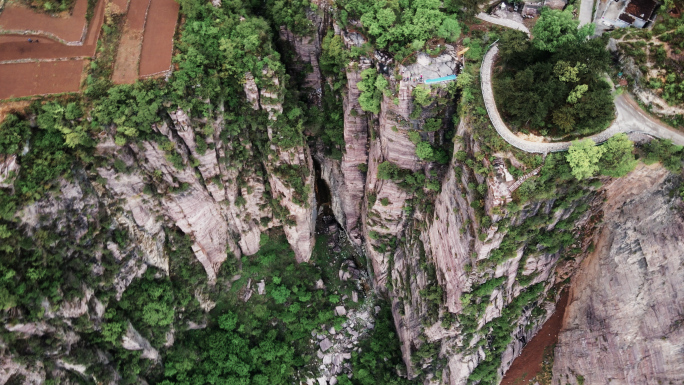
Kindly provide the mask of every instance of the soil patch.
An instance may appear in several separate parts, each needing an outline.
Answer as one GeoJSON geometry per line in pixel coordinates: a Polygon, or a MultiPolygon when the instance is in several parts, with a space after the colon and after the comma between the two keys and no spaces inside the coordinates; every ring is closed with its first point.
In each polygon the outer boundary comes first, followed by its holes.
{"type": "Polygon", "coordinates": [[[27,107],[31,104],[31,100],[23,100],[19,101],[10,101],[0,102],[0,123],[2,123],[9,114],[16,113],[23,113],[26,107],[27,107]]]}
{"type": "Polygon", "coordinates": [[[149,0],[131,0],[125,24],[117,52],[112,79],[113,83],[118,84],[134,83],[138,78],[138,69],[142,47],[143,31],[145,24],[145,20],[149,5],[149,0]]]}
{"type": "Polygon", "coordinates": [[[132,30],[129,28],[124,28],[122,37],[119,43],[112,79],[113,84],[119,84],[134,83],[138,77],[138,65],[141,51],[142,35],[142,31],[136,30],[132,30]]]}
{"type": "Polygon", "coordinates": [[[0,89],[0,99],[15,98],[36,95],[40,95],[79,91],[80,87],[81,76],[84,66],[84,60],[67,60],[65,61],[42,62],[5,64],[1,66],[0,75],[0,84],[4,85],[0,89]]]}
{"type": "MultiPolygon", "coordinates": [[[[100,0],[95,9],[83,46],[68,46],[40,37],[40,43],[29,43],[25,40],[19,41],[20,36],[14,35],[8,35],[0,36],[0,61],[24,60],[28,62],[14,63],[4,63],[0,64],[0,95],[0,99],[78,91],[83,71],[84,61],[79,58],[91,56],[95,53],[96,44],[104,17],[105,0],[100,0]],[[41,62],[38,60],[51,60],[41,62]]],[[[27,35],[21,39],[28,39],[27,35]]]]}
{"type": "Polygon", "coordinates": [[[53,36],[66,42],[80,42],[83,36],[86,26],[86,14],[88,6],[88,0],[76,0],[72,15],[65,18],[53,17],[49,15],[35,12],[29,8],[16,4],[8,4],[0,15],[0,32],[13,33],[31,33],[48,36],[53,36]]]}
{"type": "Polygon", "coordinates": [[[569,291],[565,290],[562,294],[558,303],[556,310],[549,320],[545,323],[542,328],[523,349],[521,355],[516,358],[504,377],[500,385],[516,385],[529,384],[531,380],[539,373],[542,367],[544,352],[546,348],[557,343],[558,338],[558,334],[562,326],[563,319],[569,296],[569,291]]]}
{"type": "Polygon", "coordinates": [[[128,7],[129,1],[127,0],[111,0],[110,3],[110,8],[111,12],[117,14],[121,14],[126,13],[128,7]]]}
{"type": "Polygon", "coordinates": [[[140,60],[139,75],[143,77],[161,73],[170,69],[173,50],[173,41],[179,9],[179,4],[174,0],[151,0],[147,20],[143,37],[142,51],[140,60]]]}
{"type": "Polygon", "coordinates": [[[37,36],[31,36],[33,40],[39,39],[39,43],[27,43],[28,36],[24,35],[0,35],[0,62],[30,59],[39,59],[37,60],[64,58],[69,57],[80,57],[91,56],[94,51],[94,46],[67,46],[50,39],[37,36]]]}
{"type": "Polygon", "coordinates": [[[129,9],[127,15],[126,25],[132,30],[142,31],[145,27],[145,20],[148,10],[150,4],[150,0],[131,0],[129,5],[129,9]]]}
{"type": "Polygon", "coordinates": [[[8,61],[27,60],[27,59],[36,60],[82,57],[92,56],[95,51],[96,44],[104,17],[105,0],[100,0],[95,8],[94,15],[85,38],[83,46],[70,46],[62,44],[54,40],[40,36],[32,35],[18,35],[14,34],[0,35],[0,62],[8,61]],[[28,38],[34,40],[38,39],[39,43],[34,42],[29,43],[28,38]]]}

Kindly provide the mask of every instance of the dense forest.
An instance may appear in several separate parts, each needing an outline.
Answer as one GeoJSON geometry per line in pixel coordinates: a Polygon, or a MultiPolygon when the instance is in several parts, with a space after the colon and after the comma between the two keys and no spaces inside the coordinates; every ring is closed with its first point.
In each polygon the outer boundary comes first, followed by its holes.
{"type": "Polygon", "coordinates": [[[563,11],[545,10],[533,30],[534,39],[529,40],[524,33],[516,31],[504,34],[500,43],[500,59],[504,67],[498,75],[499,80],[496,84],[496,96],[501,109],[520,130],[533,130],[543,135],[562,136],[572,134],[585,136],[605,129],[614,116],[610,86],[603,78],[611,63],[611,57],[605,48],[607,41],[601,38],[586,40],[594,31],[591,24],[578,28],[579,21],[573,19],[570,9],[563,11]]]}

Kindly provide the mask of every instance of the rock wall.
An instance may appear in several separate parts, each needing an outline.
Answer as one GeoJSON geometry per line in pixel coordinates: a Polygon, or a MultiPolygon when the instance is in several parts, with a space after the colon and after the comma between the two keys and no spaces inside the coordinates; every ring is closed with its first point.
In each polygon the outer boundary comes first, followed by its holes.
{"type": "Polygon", "coordinates": [[[408,139],[407,132],[412,126],[409,120],[409,115],[414,107],[411,94],[412,87],[406,82],[401,81],[398,87],[398,97],[399,103],[395,104],[391,96],[383,96],[377,124],[369,129],[376,131],[377,139],[371,141],[369,155],[366,194],[367,205],[364,209],[364,232],[366,236],[366,253],[372,262],[376,283],[380,287],[384,286],[389,272],[389,256],[386,242],[392,238],[396,238],[403,229],[405,216],[404,203],[411,196],[392,180],[383,180],[378,178],[378,166],[385,161],[391,162],[399,168],[415,171],[421,169],[423,164],[415,154],[415,145],[408,139]],[[381,238],[372,240],[371,232],[381,238]]]}
{"type": "MultiPolygon", "coordinates": [[[[132,145],[121,151],[105,146],[99,146],[100,153],[105,154],[110,150],[130,166],[139,165],[141,171],[134,171],[122,178],[119,173],[110,168],[99,168],[98,172],[107,182],[107,188],[114,197],[124,201],[123,207],[130,210],[137,225],[151,236],[158,236],[162,231],[158,214],[165,220],[171,221],[185,233],[191,236],[194,242],[192,247],[196,257],[203,265],[210,281],[215,280],[218,269],[227,256],[226,250],[230,250],[239,255],[240,251],[228,234],[228,225],[221,214],[222,210],[219,204],[205,186],[205,180],[196,174],[191,166],[189,157],[195,149],[194,141],[181,141],[182,136],[173,134],[189,130],[185,124],[175,118],[176,122],[171,129],[166,123],[153,128],[158,132],[167,137],[183,160],[183,168],[177,168],[168,161],[166,152],[154,141],[144,141],[141,146],[132,145]],[[164,193],[160,196],[151,196],[144,193],[145,181],[145,174],[154,176],[162,183],[158,188],[164,193]]],[[[205,156],[207,163],[203,170],[207,173],[213,173],[209,156],[205,156]]],[[[187,137],[195,134],[191,132],[183,134],[187,137]]]]}
{"type": "Polygon", "coordinates": [[[268,176],[274,197],[289,211],[289,223],[284,224],[284,230],[289,243],[293,249],[297,262],[305,262],[309,260],[315,244],[314,234],[315,226],[315,195],[313,189],[314,184],[313,163],[308,147],[297,147],[287,151],[278,151],[278,154],[267,167],[269,171],[268,176]],[[284,179],[279,176],[275,168],[283,165],[294,166],[302,173],[298,177],[303,179],[304,186],[308,193],[305,202],[301,202],[296,199],[295,189],[284,179]]]}
{"type": "MultiPolygon", "coordinates": [[[[113,198],[122,200],[124,209],[130,212],[138,229],[144,232],[140,237],[154,238],[163,242],[162,224],[173,224],[192,237],[194,254],[204,267],[210,282],[215,280],[217,271],[230,253],[237,257],[243,254],[250,255],[258,252],[261,232],[271,227],[284,225],[274,214],[269,203],[269,192],[289,213],[289,220],[284,229],[299,261],[307,261],[313,249],[314,208],[313,199],[313,166],[308,149],[302,145],[285,150],[272,143],[267,159],[256,159],[252,162],[230,162],[229,155],[236,150],[246,151],[250,157],[257,158],[250,141],[237,138],[228,141],[221,139],[225,126],[223,107],[219,107],[214,118],[192,119],[182,110],[169,111],[167,120],[153,125],[152,130],[168,139],[168,143],[149,140],[123,147],[115,146],[112,138],[98,143],[98,154],[119,158],[131,171],[123,174],[110,166],[98,168],[99,175],[106,180],[106,189],[113,198]],[[273,171],[282,164],[300,168],[308,196],[307,202],[295,202],[293,188],[273,171]],[[144,193],[145,185],[155,185],[156,194],[144,193]],[[170,160],[176,156],[175,164],[170,160]]],[[[254,109],[266,111],[271,121],[276,121],[283,111],[280,81],[276,73],[266,68],[261,72],[263,87],[259,88],[251,74],[246,74],[244,88],[246,97],[254,109]]],[[[276,135],[270,123],[267,128],[270,141],[276,135]]],[[[168,271],[168,262],[159,261],[155,264],[168,271]]],[[[160,258],[148,257],[148,262],[160,258]]]]}
{"type": "Polygon", "coordinates": [[[331,16],[327,9],[330,6],[326,0],[318,0],[311,2],[316,4],[316,8],[323,11],[307,10],[307,16],[312,24],[312,31],[307,36],[300,36],[293,33],[284,26],[280,26],[279,33],[280,39],[288,43],[292,48],[295,55],[293,63],[294,69],[297,73],[307,71],[303,80],[303,85],[309,92],[309,98],[312,103],[320,106],[322,93],[323,79],[319,64],[319,60],[321,53],[321,42],[330,27],[330,20],[331,16]],[[310,70],[306,68],[305,64],[310,65],[310,70]]]}
{"type": "Polygon", "coordinates": [[[684,303],[684,223],[681,200],[668,194],[675,182],[660,165],[646,166],[640,164],[632,173],[607,185],[602,229],[594,235],[595,251],[586,258],[572,280],[569,303],[556,349],[553,370],[554,383],[573,384],[658,384],[681,383],[684,379],[684,357],[681,350],[684,345],[684,330],[681,326],[684,303]]]}
{"type": "Polygon", "coordinates": [[[358,101],[360,94],[357,84],[361,79],[361,71],[370,68],[371,64],[369,60],[361,60],[357,63],[353,62],[346,68],[347,86],[347,92],[343,95],[345,152],[342,159],[340,167],[343,180],[338,188],[330,188],[333,195],[333,207],[335,207],[335,201],[339,201],[340,210],[334,212],[338,221],[342,223],[354,244],[361,245],[362,241],[362,234],[361,215],[363,203],[365,184],[365,174],[358,166],[368,165],[368,120],[358,101]]]}

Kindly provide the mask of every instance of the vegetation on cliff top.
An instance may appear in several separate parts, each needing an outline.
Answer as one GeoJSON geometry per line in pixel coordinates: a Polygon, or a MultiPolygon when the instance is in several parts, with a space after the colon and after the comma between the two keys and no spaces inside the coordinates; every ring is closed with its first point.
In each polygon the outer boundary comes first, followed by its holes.
{"type": "Polygon", "coordinates": [[[534,130],[544,135],[586,135],[603,130],[613,118],[614,108],[609,84],[603,79],[603,73],[609,69],[610,57],[601,38],[586,40],[587,28],[577,28],[578,21],[572,20],[570,12],[548,10],[543,12],[534,30],[535,38],[531,41],[524,33],[517,31],[508,31],[503,34],[500,43],[500,58],[504,66],[502,71],[496,75],[495,90],[500,109],[514,126],[523,131],[534,130]],[[562,34],[562,40],[557,35],[566,29],[574,32],[562,34]]]}

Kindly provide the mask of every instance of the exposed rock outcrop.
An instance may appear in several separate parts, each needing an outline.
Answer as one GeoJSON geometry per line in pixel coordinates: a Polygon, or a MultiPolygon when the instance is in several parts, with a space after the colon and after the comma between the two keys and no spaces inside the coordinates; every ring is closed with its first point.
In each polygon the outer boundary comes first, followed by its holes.
{"type": "Polygon", "coordinates": [[[279,34],[280,38],[290,43],[294,49],[296,57],[294,65],[299,67],[296,69],[303,72],[305,63],[311,65],[311,71],[306,73],[303,86],[310,90],[310,95],[314,102],[320,104],[320,99],[322,91],[322,76],[319,65],[319,59],[321,51],[321,37],[317,31],[322,23],[322,19],[316,16],[313,21],[316,31],[308,36],[300,36],[296,35],[283,26],[280,27],[279,34]]]}
{"type": "Polygon", "coordinates": [[[385,161],[389,161],[401,169],[406,169],[414,171],[419,169],[423,166],[415,153],[415,145],[408,139],[407,132],[412,126],[409,120],[409,115],[414,107],[411,94],[412,87],[406,82],[401,81],[399,85],[398,96],[399,103],[395,104],[394,100],[388,96],[383,96],[377,129],[378,139],[371,142],[369,155],[366,196],[369,203],[364,215],[364,229],[366,237],[366,251],[372,262],[376,283],[380,286],[384,286],[389,270],[389,256],[385,251],[385,247],[382,241],[376,242],[368,236],[372,232],[381,236],[396,237],[403,228],[405,216],[404,203],[410,197],[408,193],[391,180],[383,180],[378,177],[378,166],[385,161]],[[384,200],[388,204],[380,203],[384,200]]]}
{"type": "Polygon", "coordinates": [[[343,95],[345,152],[340,165],[340,169],[343,180],[339,186],[331,186],[333,202],[333,209],[338,220],[345,228],[353,244],[360,245],[362,240],[361,233],[361,214],[363,202],[365,183],[365,174],[358,168],[368,164],[368,122],[366,114],[361,108],[358,101],[360,93],[357,84],[361,79],[361,72],[370,67],[370,61],[362,60],[357,64],[353,63],[346,69],[347,85],[347,93],[343,95]],[[342,210],[334,210],[339,206],[342,210]],[[337,206],[336,201],[341,202],[337,206]]]}
{"type": "Polygon", "coordinates": [[[7,188],[11,186],[14,180],[13,176],[15,176],[18,174],[20,167],[17,161],[16,155],[10,155],[0,154],[0,188],[7,188]]]}
{"type": "Polygon", "coordinates": [[[307,147],[297,147],[288,151],[278,151],[278,157],[273,159],[267,167],[269,171],[269,179],[273,195],[289,211],[288,222],[284,226],[284,230],[289,243],[293,249],[297,262],[305,262],[309,260],[315,243],[314,235],[315,225],[315,196],[313,192],[314,179],[313,170],[313,162],[307,147]],[[304,194],[297,192],[293,183],[303,183],[304,194]],[[292,178],[299,178],[302,182],[295,182],[282,175],[286,173],[292,178]]]}
{"type": "MultiPolygon", "coordinates": [[[[41,362],[36,362],[34,367],[26,364],[18,362],[10,355],[0,354],[0,383],[5,384],[11,380],[22,381],[22,384],[31,385],[39,385],[44,383],[46,375],[45,370],[41,362]]],[[[4,353],[1,350],[0,353],[4,353]]]]}
{"type": "Polygon", "coordinates": [[[681,383],[684,379],[684,358],[680,349],[684,342],[684,330],[681,326],[684,309],[682,299],[684,295],[684,223],[681,200],[669,196],[668,192],[674,185],[667,172],[660,165],[648,166],[639,165],[632,173],[607,185],[602,230],[595,235],[596,250],[586,258],[572,282],[570,300],[556,350],[553,369],[554,383],[584,384],[648,384],[681,383]]]}
{"type": "Polygon", "coordinates": [[[144,358],[154,360],[159,360],[160,357],[158,351],[152,347],[148,340],[141,336],[138,331],[134,328],[129,321],[126,332],[122,339],[121,345],[125,350],[142,351],[141,357],[144,358]]]}

